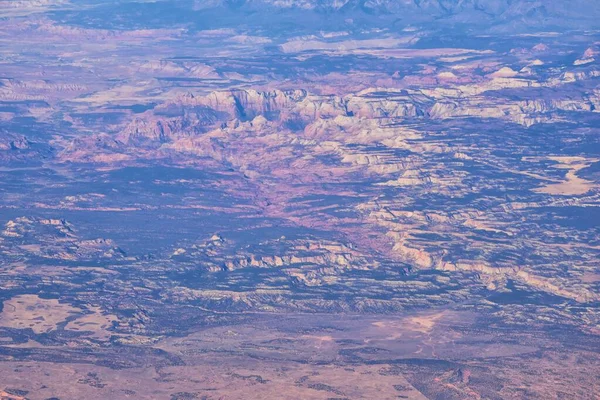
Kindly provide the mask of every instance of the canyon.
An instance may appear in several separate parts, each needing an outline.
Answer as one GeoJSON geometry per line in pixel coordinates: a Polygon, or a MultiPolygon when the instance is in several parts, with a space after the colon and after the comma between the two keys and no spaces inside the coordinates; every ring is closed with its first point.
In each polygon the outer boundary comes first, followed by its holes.
{"type": "Polygon", "coordinates": [[[600,391],[600,212],[600,37],[595,25],[600,9],[592,2],[437,0],[405,1],[324,0],[172,1],[111,0],[104,2],[23,0],[0,3],[0,399],[249,399],[258,398],[505,399],[536,398],[596,399],[600,391]]]}

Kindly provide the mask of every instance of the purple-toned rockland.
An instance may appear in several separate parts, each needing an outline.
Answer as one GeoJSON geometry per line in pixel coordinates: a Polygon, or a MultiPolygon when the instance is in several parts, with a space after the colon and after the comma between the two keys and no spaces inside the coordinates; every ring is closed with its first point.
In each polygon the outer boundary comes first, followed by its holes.
{"type": "Polygon", "coordinates": [[[600,3],[592,1],[478,0],[106,0],[0,0],[0,399],[524,399],[598,399],[600,373],[600,3]]]}

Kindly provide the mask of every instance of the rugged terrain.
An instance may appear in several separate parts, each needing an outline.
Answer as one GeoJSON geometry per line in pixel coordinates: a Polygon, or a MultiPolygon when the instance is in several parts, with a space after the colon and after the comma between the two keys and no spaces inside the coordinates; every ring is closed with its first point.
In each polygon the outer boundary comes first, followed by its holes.
{"type": "Polygon", "coordinates": [[[600,394],[600,113],[600,35],[595,24],[600,14],[597,4],[529,1],[116,1],[22,1],[0,2],[0,399],[139,399],[344,398],[476,399],[533,398],[598,399],[600,394]]]}

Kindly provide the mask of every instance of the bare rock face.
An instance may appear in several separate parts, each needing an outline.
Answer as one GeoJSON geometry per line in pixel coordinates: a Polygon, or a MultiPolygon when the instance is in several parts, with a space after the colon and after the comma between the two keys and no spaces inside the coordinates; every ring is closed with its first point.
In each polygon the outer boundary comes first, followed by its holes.
{"type": "Polygon", "coordinates": [[[181,122],[176,120],[165,120],[161,119],[148,121],[141,119],[135,119],[120,133],[119,137],[124,143],[139,144],[143,144],[146,142],[151,142],[164,143],[171,140],[176,130],[181,127],[181,122]]]}
{"type": "Polygon", "coordinates": [[[5,237],[20,238],[36,234],[36,229],[39,229],[41,234],[57,235],[62,238],[70,238],[74,237],[74,232],[72,226],[66,221],[62,219],[42,219],[22,217],[9,221],[5,224],[5,228],[2,234],[5,237]]]}
{"type": "Polygon", "coordinates": [[[248,123],[255,127],[271,123],[286,130],[297,131],[318,120],[334,120],[346,117],[361,119],[400,119],[425,117],[428,113],[427,105],[430,100],[427,96],[417,93],[398,92],[386,93],[386,99],[376,88],[359,93],[342,97],[312,95],[304,90],[272,91],[238,90],[212,92],[205,96],[197,96],[190,93],[156,107],[154,110],[132,120],[117,136],[119,141],[133,145],[158,145],[187,137],[197,136],[219,127],[238,129],[241,123],[248,123]]]}
{"type": "Polygon", "coordinates": [[[223,92],[214,92],[204,97],[197,100],[197,103],[206,105],[214,110],[226,113],[231,118],[237,118],[241,120],[250,120],[259,115],[265,116],[268,119],[278,119],[285,115],[285,111],[292,109],[295,105],[300,104],[307,98],[307,93],[303,90],[296,90],[286,91],[276,90],[263,92],[254,90],[234,90],[223,92]]]}
{"type": "Polygon", "coordinates": [[[16,134],[6,131],[2,130],[0,133],[0,151],[4,151],[25,150],[31,148],[31,143],[25,136],[16,134]]]}
{"type": "Polygon", "coordinates": [[[371,89],[360,92],[356,95],[346,97],[346,108],[349,114],[354,116],[373,119],[374,118],[413,118],[426,116],[427,112],[426,109],[430,99],[419,93],[378,91],[377,89],[371,89]]]}
{"type": "Polygon", "coordinates": [[[131,145],[159,145],[165,143],[171,142],[178,137],[191,135],[202,132],[202,127],[210,124],[213,120],[209,117],[203,118],[204,115],[200,115],[197,113],[186,113],[179,117],[167,118],[151,116],[149,119],[135,119],[122,131],[118,134],[118,140],[131,145]]]}
{"type": "Polygon", "coordinates": [[[199,63],[183,62],[179,63],[168,60],[157,60],[144,63],[139,67],[138,72],[142,75],[149,75],[155,77],[184,77],[210,79],[215,79],[219,78],[219,74],[215,70],[215,69],[205,64],[199,63]]]}
{"type": "Polygon", "coordinates": [[[6,223],[0,237],[4,239],[0,243],[0,247],[5,255],[17,255],[19,251],[25,251],[33,256],[66,261],[83,259],[88,260],[94,260],[98,258],[112,258],[117,259],[126,257],[125,252],[121,249],[110,239],[83,239],[79,238],[73,225],[64,219],[47,219],[20,217],[6,223]]]}
{"type": "Polygon", "coordinates": [[[32,140],[26,136],[9,132],[0,129],[0,162],[22,162],[30,160],[35,160],[39,161],[50,156],[52,149],[47,143],[40,143],[32,140]]]}
{"type": "Polygon", "coordinates": [[[23,136],[11,141],[9,145],[11,150],[23,150],[30,149],[31,147],[31,143],[27,138],[23,136]]]}
{"type": "Polygon", "coordinates": [[[379,125],[409,119],[446,119],[470,117],[503,119],[528,126],[553,118],[553,114],[559,112],[590,112],[596,110],[600,96],[596,90],[580,96],[565,95],[546,89],[541,93],[549,95],[544,98],[518,98],[518,90],[524,90],[531,85],[520,78],[504,77],[500,78],[494,77],[487,83],[480,84],[470,89],[474,94],[437,91],[402,91],[374,88],[343,96],[325,96],[311,94],[304,90],[274,91],[241,90],[219,91],[200,97],[189,93],[159,106],[132,120],[117,137],[122,143],[141,146],[155,146],[186,138],[192,138],[220,128],[242,130],[240,124],[253,129],[259,126],[278,126],[285,131],[304,131],[312,137],[320,136],[323,130],[334,128],[346,130],[361,119],[379,121],[379,125]],[[513,91],[510,98],[486,95],[499,89],[513,91]]]}
{"type": "Polygon", "coordinates": [[[69,142],[57,155],[58,159],[67,162],[97,162],[108,163],[126,160],[130,158],[126,153],[126,144],[108,134],[97,134],[88,136],[78,137],[69,142]]]}

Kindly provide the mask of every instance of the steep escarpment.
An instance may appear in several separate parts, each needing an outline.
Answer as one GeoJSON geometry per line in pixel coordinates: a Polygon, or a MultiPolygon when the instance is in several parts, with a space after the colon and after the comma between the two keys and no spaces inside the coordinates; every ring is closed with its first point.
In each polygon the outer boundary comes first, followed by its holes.
{"type": "MultiPolygon", "coordinates": [[[[314,94],[302,89],[265,91],[240,89],[214,92],[205,95],[189,93],[161,104],[150,110],[136,116],[114,137],[116,141],[132,146],[157,147],[185,139],[192,140],[210,132],[236,130],[242,132],[246,125],[251,131],[263,126],[270,129],[278,128],[281,132],[294,132],[295,136],[311,138],[327,136],[326,132],[352,130],[352,124],[364,126],[371,122],[375,128],[415,120],[446,120],[466,118],[495,119],[527,126],[561,119],[564,113],[594,113],[600,105],[600,95],[597,90],[581,91],[574,87],[567,91],[555,89],[550,85],[514,85],[520,78],[511,79],[503,78],[504,82],[493,82],[488,86],[478,84],[452,92],[441,90],[399,90],[375,88],[341,96],[314,94]]],[[[106,148],[105,139],[97,138],[98,144],[106,148]]],[[[73,142],[69,147],[70,154],[76,149],[77,143],[73,142]]]]}

